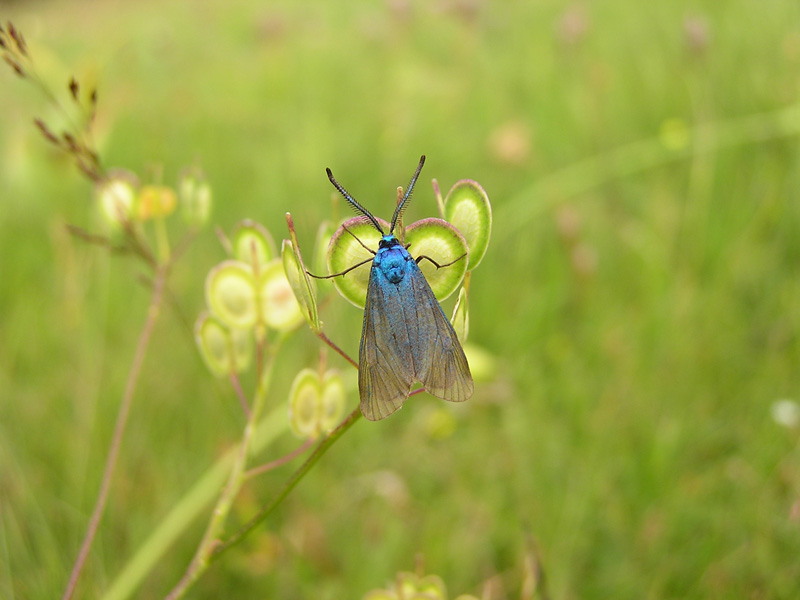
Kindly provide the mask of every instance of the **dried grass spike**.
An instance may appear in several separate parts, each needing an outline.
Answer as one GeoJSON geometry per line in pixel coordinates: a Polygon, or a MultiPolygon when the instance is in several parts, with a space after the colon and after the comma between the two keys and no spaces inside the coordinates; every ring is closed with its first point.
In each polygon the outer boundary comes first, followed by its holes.
{"type": "Polygon", "coordinates": [[[58,139],[41,119],[37,118],[33,120],[37,127],[46,139],[50,142],[58,146],[62,145],[59,139],[58,139]]]}
{"type": "Polygon", "coordinates": [[[7,54],[3,54],[3,58],[8,65],[14,70],[17,75],[24,78],[25,77],[25,73],[20,64],[18,63],[7,54]]]}
{"type": "Polygon", "coordinates": [[[74,76],[70,80],[68,87],[73,98],[76,102],[78,101],[79,85],[77,81],[74,76]]]}
{"type": "Polygon", "coordinates": [[[15,42],[19,51],[23,56],[27,56],[26,44],[22,35],[13,25],[9,20],[8,25],[8,32],[11,37],[15,42]]]}

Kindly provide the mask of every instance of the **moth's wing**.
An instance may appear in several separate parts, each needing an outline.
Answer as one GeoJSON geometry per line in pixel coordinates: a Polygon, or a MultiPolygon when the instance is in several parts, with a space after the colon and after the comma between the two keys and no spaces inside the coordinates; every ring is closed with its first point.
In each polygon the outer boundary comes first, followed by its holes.
{"type": "Polygon", "coordinates": [[[405,301],[396,285],[388,283],[375,272],[373,267],[368,286],[359,359],[359,386],[361,411],[366,418],[373,421],[383,419],[398,410],[407,398],[414,380],[408,326],[403,315],[403,305],[405,301]]]}
{"type": "Polygon", "coordinates": [[[413,260],[403,281],[408,280],[415,313],[413,318],[416,322],[416,338],[412,348],[415,378],[422,382],[427,392],[437,397],[448,401],[459,402],[469,399],[475,390],[468,363],[456,333],[443,311],[422,272],[413,260]]]}

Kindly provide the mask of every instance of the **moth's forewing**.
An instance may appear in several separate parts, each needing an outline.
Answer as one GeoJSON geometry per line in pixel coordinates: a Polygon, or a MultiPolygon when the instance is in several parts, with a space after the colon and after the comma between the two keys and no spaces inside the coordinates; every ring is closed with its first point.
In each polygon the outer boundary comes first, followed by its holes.
{"type": "Polygon", "coordinates": [[[404,278],[397,284],[388,281],[374,264],[371,269],[366,301],[360,353],[359,387],[362,413],[370,420],[382,419],[399,409],[407,397],[415,381],[420,381],[428,392],[437,397],[450,401],[463,401],[471,397],[474,387],[466,358],[453,328],[444,314],[422,272],[407,252],[401,246],[398,250],[406,257],[404,278]]]}
{"type": "Polygon", "coordinates": [[[455,331],[443,311],[420,269],[412,260],[404,280],[408,282],[412,291],[408,295],[413,298],[416,320],[415,329],[417,338],[413,346],[414,364],[414,375],[424,386],[428,393],[444,400],[458,402],[465,401],[473,395],[474,386],[468,363],[455,331]]]}
{"type": "Polygon", "coordinates": [[[388,416],[400,408],[407,397],[414,381],[407,327],[403,326],[403,300],[395,285],[382,278],[377,266],[372,266],[368,285],[359,358],[359,389],[362,414],[369,420],[378,420],[388,416]],[[403,343],[396,343],[397,335],[403,343]]]}

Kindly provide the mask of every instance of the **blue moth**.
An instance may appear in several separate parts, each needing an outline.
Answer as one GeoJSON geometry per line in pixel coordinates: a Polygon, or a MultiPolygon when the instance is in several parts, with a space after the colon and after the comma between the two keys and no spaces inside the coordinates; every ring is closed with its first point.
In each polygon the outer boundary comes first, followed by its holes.
{"type": "Polygon", "coordinates": [[[409,200],[425,160],[424,154],[393,216],[389,233],[385,232],[374,216],[358,202],[336,181],[331,171],[327,169],[328,178],[354,210],[367,219],[382,235],[377,252],[365,246],[375,257],[329,277],[343,276],[348,272],[371,261],[359,354],[359,388],[361,413],[371,421],[383,419],[401,408],[416,382],[420,382],[425,390],[432,395],[448,401],[459,402],[469,399],[475,389],[467,360],[455,332],[418,265],[422,259],[430,260],[437,268],[449,266],[458,260],[442,265],[424,255],[414,258],[393,232],[409,200]]]}

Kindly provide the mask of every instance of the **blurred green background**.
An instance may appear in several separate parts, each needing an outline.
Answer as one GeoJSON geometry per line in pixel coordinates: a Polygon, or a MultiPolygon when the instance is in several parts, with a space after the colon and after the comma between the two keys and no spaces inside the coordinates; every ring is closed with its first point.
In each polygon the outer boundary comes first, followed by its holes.
{"type": "MultiPolygon", "coordinates": [[[[318,223],[332,214],[325,166],[365,205],[385,219],[422,153],[429,156],[407,221],[436,214],[429,179],[436,177],[445,191],[461,177],[480,181],[494,205],[492,246],[472,281],[470,342],[495,358],[493,374],[462,407],[418,395],[388,421],[357,423],[258,532],[212,568],[190,593],[191,598],[358,598],[424,557],[426,571],[442,575],[452,594],[490,590],[489,598],[518,598],[528,533],[535,537],[552,598],[800,598],[800,432],[797,421],[800,309],[800,6],[795,2],[478,1],[464,0],[341,2],[46,2],[2,4],[2,13],[23,31],[45,78],[64,93],[71,74],[100,88],[97,140],[105,162],[172,185],[184,165],[201,164],[215,189],[213,225],[228,230],[240,219],[253,218],[285,238],[284,212],[292,211],[305,252],[311,252],[318,223]]],[[[99,228],[90,185],[37,135],[32,118],[57,119],[37,92],[4,68],[0,80],[0,597],[53,598],[63,591],[94,501],[111,430],[148,301],[139,266],[70,237],[64,224],[99,228]]],[[[209,376],[181,320],[169,311],[159,323],[143,373],[108,508],[76,597],[100,597],[152,529],[210,464],[237,441],[244,421],[229,386],[209,376]]],[[[224,255],[209,226],[174,270],[171,289],[190,320],[202,309],[204,276],[224,255]]],[[[177,582],[203,532],[204,516],[171,549],[136,594],[159,598],[177,582]]],[[[304,328],[287,344],[271,402],[280,407],[296,370],[315,364],[320,342],[304,328]]],[[[322,313],[329,335],[355,356],[362,314],[341,300],[322,313]]],[[[236,504],[232,526],[254,513],[293,469],[289,465],[254,482],[236,504]]],[[[288,452],[300,443],[287,433],[262,461],[288,452]]],[[[349,374],[348,365],[331,354],[328,361],[349,374]]]]}

